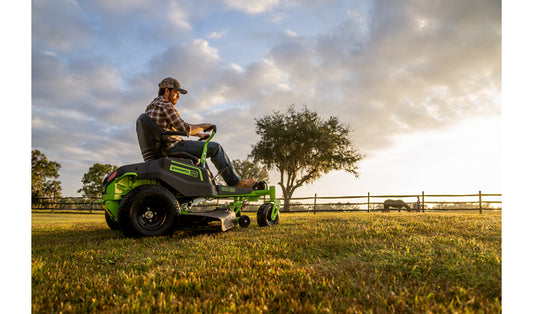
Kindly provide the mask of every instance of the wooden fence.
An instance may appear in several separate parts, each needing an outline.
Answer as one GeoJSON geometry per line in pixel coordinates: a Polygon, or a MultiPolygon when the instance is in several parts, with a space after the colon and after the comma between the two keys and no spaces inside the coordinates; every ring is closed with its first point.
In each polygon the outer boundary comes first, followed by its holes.
{"type": "Polygon", "coordinates": [[[62,198],[32,198],[32,210],[59,211],[72,210],[87,211],[91,212],[95,210],[103,210],[102,205],[98,203],[99,199],[86,198],[80,197],[66,197],[62,198]]]}
{"type": "MultiPolygon", "coordinates": [[[[484,194],[480,191],[474,194],[450,195],[452,194],[426,194],[423,190],[421,194],[403,195],[370,195],[372,194],[353,196],[318,196],[293,198],[291,201],[291,212],[330,212],[349,211],[372,212],[384,210],[383,203],[386,199],[400,199],[406,202],[411,208],[411,210],[428,211],[456,211],[460,210],[477,211],[481,213],[485,210],[501,210],[501,200],[502,194],[484,194]],[[494,204],[500,205],[494,208],[494,204]]],[[[61,211],[69,210],[94,211],[103,210],[97,199],[93,199],[77,197],[70,197],[68,198],[38,198],[32,199],[32,210],[61,211]]],[[[204,209],[208,209],[223,205],[228,200],[224,199],[207,201],[196,206],[204,209]]],[[[249,204],[251,205],[243,210],[256,211],[256,204],[249,204]]]]}
{"type": "Polygon", "coordinates": [[[387,199],[399,199],[407,203],[412,210],[425,212],[426,211],[438,211],[476,210],[481,213],[485,210],[501,210],[501,200],[502,194],[483,194],[481,190],[475,194],[463,194],[459,195],[445,194],[426,194],[423,190],[421,194],[403,195],[371,195],[371,194],[355,196],[339,196],[319,197],[316,193],[314,197],[293,198],[291,201],[291,211],[302,212],[345,211],[362,211],[371,212],[384,210],[383,202],[387,199]],[[498,207],[491,206],[499,203],[498,207]],[[338,200],[333,203],[332,200],[338,200]]]}

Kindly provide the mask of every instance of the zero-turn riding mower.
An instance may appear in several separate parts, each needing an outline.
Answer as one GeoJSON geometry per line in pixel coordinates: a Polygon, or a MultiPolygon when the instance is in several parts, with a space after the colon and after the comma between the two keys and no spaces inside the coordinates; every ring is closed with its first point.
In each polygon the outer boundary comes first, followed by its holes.
{"type": "Polygon", "coordinates": [[[268,188],[266,182],[258,182],[251,188],[241,188],[216,184],[213,176],[206,164],[207,145],[216,133],[216,125],[204,131],[212,133],[205,141],[201,158],[184,152],[167,153],[166,146],[169,136],[186,134],[174,131],[167,131],[158,126],[147,114],[143,113],[138,118],[136,124],[137,135],[144,162],[122,166],[104,178],[102,204],[105,210],[106,222],[111,229],[120,229],[125,236],[132,237],[172,235],[179,228],[216,225],[220,224],[221,231],[229,230],[238,224],[242,227],[248,227],[251,218],[241,213],[247,202],[258,202],[263,196],[264,202],[257,210],[257,222],[259,226],[270,226],[278,224],[279,218],[280,201],[275,198],[275,187],[268,188]],[[229,204],[209,211],[197,211],[193,206],[206,200],[228,199],[233,199],[229,204]]]}

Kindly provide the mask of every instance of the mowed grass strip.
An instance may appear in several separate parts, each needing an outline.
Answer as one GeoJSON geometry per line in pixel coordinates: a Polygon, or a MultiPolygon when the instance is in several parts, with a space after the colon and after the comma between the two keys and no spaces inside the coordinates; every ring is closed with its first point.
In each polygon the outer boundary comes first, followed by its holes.
{"type": "Polygon", "coordinates": [[[253,216],[251,226],[245,229],[238,227],[224,233],[177,232],[173,237],[126,239],[120,232],[109,230],[102,214],[57,214],[34,213],[32,217],[32,306],[33,312],[204,312],[441,312],[501,312],[501,213],[479,213],[348,213],[282,214],[279,225],[271,228],[259,228],[253,216]]]}

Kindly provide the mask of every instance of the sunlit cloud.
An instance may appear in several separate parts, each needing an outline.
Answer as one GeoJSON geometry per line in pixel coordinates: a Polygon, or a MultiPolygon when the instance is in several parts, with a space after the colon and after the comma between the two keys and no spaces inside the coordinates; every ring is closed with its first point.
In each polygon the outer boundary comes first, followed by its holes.
{"type": "Polygon", "coordinates": [[[225,4],[234,9],[241,10],[249,14],[258,14],[267,11],[271,10],[281,2],[278,0],[258,0],[254,1],[242,0],[224,0],[225,4]]]}

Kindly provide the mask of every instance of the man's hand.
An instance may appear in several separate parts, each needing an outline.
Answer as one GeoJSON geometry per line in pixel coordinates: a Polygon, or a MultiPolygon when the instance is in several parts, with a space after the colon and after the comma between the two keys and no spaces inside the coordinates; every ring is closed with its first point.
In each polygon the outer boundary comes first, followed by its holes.
{"type": "Polygon", "coordinates": [[[205,139],[209,138],[210,134],[209,133],[205,133],[201,132],[201,133],[196,134],[199,138],[200,142],[202,140],[207,140],[205,139]]]}
{"type": "Polygon", "coordinates": [[[216,131],[216,128],[214,124],[207,124],[210,125],[206,128],[204,128],[204,131],[207,132],[216,131]]]}
{"type": "MultiPolygon", "coordinates": [[[[212,128],[213,124],[204,123],[202,124],[190,124],[190,135],[194,135],[202,137],[202,136],[199,135],[206,129],[212,128]]],[[[203,133],[204,135],[206,134],[204,133],[203,133]]]]}

